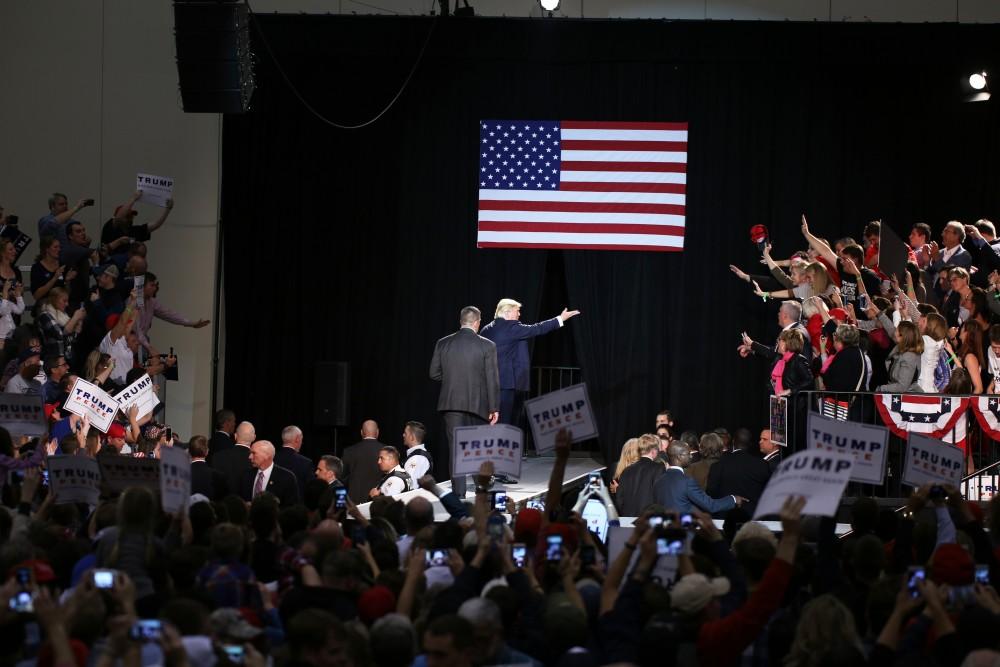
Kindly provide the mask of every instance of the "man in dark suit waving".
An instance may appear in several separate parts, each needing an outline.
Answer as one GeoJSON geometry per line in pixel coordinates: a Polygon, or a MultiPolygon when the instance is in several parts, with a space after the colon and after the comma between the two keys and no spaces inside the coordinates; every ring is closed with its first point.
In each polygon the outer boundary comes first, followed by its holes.
{"type": "Polygon", "coordinates": [[[295,475],[290,471],[274,464],[275,449],[272,443],[263,440],[253,443],[251,449],[250,460],[252,467],[243,477],[240,494],[244,500],[252,501],[262,493],[267,492],[277,497],[283,508],[296,504],[299,500],[299,492],[295,475]]]}
{"type": "Polygon", "coordinates": [[[530,390],[530,362],[528,346],[528,339],[548,333],[563,326],[565,321],[579,314],[579,311],[569,311],[564,309],[561,314],[548,320],[530,326],[519,322],[521,303],[514,300],[505,298],[498,303],[494,320],[482,328],[482,336],[494,342],[496,346],[500,380],[501,396],[499,423],[519,425],[524,396],[530,390]]]}
{"type": "MultiPolygon", "coordinates": [[[[449,449],[449,462],[454,455],[454,431],[456,427],[497,423],[500,405],[500,387],[496,347],[493,342],[478,335],[481,319],[479,308],[467,306],[460,313],[460,330],[437,341],[430,366],[430,379],[442,382],[437,409],[443,414],[449,449]]],[[[464,497],[466,488],[466,476],[452,477],[452,490],[460,498],[464,497]]]]}

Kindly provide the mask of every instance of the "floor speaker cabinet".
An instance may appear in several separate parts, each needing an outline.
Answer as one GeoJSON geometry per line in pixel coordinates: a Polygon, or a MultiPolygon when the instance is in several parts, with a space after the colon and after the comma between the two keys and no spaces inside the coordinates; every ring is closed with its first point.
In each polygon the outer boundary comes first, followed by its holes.
{"type": "Polygon", "coordinates": [[[214,0],[187,0],[173,2],[175,25],[176,57],[183,111],[191,113],[243,113],[249,110],[250,102],[254,90],[253,57],[250,47],[248,9],[245,3],[214,0]]]}
{"type": "Polygon", "coordinates": [[[318,362],[315,367],[314,374],[314,421],[315,425],[332,426],[348,426],[348,405],[350,389],[350,364],[346,362],[318,362]]]}

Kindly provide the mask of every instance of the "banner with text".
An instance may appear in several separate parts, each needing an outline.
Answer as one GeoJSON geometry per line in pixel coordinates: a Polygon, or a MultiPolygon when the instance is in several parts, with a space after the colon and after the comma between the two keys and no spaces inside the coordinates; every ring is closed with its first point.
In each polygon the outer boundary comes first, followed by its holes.
{"type": "Polygon", "coordinates": [[[190,457],[187,451],[179,447],[165,446],[160,448],[160,482],[161,502],[163,510],[168,513],[173,513],[185,507],[189,500],[191,493],[191,464],[190,457]]]}
{"type": "Polygon", "coordinates": [[[918,487],[927,483],[959,486],[963,476],[965,455],[961,449],[937,439],[911,432],[906,447],[906,455],[902,479],[902,483],[918,487]]]}
{"type": "Polygon", "coordinates": [[[121,492],[132,486],[139,486],[148,488],[154,491],[160,491],[160,460],[148,458],[133,458],[129,456],[105,456],[98,459],[102,476],[109,490],[113,492],[121,492]]]}
{"type": "Polygon", "coordinates": [[[525,407],[528,420],[531,426],[535,448],[538,453],[544,453],[554,449],[556,434],[564,428],[571,432],[571,442],[578,442],[597,437],[598,433],[585,383],[580,383],[525,401],[525,407]]]}
{"type": "Polygon", "coordinates": [[[137,420],[151,413],[160,402],[153,389],[154,383],[148,374],[145,374],[119,392],[114,397],[123,413],[127,413],[129,408],[134,404],[138,405],[137,420]]]}
{"type": "Polygon", "coordinates": [[[138,172],[136,182],[136,190],[142,190],[142,195],[139,201],[162,207],[166,207],[167,200],[172,198],[173,187],[174,183],[172,178],[152,175],[138,172]]]}
{"type": "Polygon", "coordinates": [[[77,378],[69,393],[64,405],[65,410],[81,417],[89,417],[91,425],[102,432],[106,433],[118,410],[118,402],[98,386],[87,381],[82,378],[77,378]]]}
{"type": "Polygon", "coordinates": [[[23,435],[44,437],[47,433],[47,424],[44,411],[43,398],[39,395],[26,395],[10,393],[0,393],[0,427],[4,428],[12,435],[23,435]]]}
{"type": "Polygon", "coordinates": [[[97,460],[84,456],[49,456],[46,460],[46,466],[49,473],[50,492],[54,495],[56,504],[83,503],[90,505],[98,505],[102,477],[100,468],[97,460]]]}
{"type": "Polygon", "coordinates": [[[850,478],[854,462],[850,455],[834,451],[810,449],[793,454],[782,461],[774,471],[761,497],[753,518],[779,514],[786,498],[800,496],[806,499],[803,515],[835,516],[843,493],[850,478]]]}
{"type": "Polygon", "coordinates": [[[523,431],[517,427],[505,424],[473,426],[455,428],[454,434],[455,450],[453,454],[453,472],[454,476],[477,474],[481,464],[487,461],[493,462],[495,473],[520,479],[523,444],[523,431]]]}
{"type": "Polygon", "coordinates": [[[807,448],[841,452],[853,455],[854,461],[850,481],[879,485],[883,483],[886,465],[889,431],[884,426],[868,425],[825,417],[813,411],[808,415],[807,448]]]}

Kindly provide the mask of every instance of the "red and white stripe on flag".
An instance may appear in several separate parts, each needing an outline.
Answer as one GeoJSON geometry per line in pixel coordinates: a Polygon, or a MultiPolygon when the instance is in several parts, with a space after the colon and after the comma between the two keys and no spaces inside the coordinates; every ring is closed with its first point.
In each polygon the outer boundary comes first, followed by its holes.
{"type": "Polygon", "coordinates": [[[649,122],[543,121],[481,121],[478,228],[477,247],[540,248],[674,251],[683,250],[686,204],[688,123],[649,122]]]}
{"type": "Polygon", "coordinates": [[[970,401],[968,397],[950,396],[930,396],[918,394],[901,395],[897,394],[875,394],[876,407],[885,425],[896,435],[905,438],[909,432],[921,433],[959,447],[964,448],[967,435],[967,411],[970,401]]]}
{"type": "Polygon", "coordinates": [[[984,432],[993,440],[1000,440],[1000,397],[993,395],[986,396],[977,396],[972,399],[971,404],[972,410],[984,432]]]}

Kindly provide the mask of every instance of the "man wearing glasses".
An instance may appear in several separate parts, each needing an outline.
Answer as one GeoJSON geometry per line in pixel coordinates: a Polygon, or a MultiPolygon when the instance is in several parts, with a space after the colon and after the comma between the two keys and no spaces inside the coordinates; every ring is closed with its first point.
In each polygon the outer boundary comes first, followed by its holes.
{"type": "Polygon", "coordinates": [[[45,403],[56,403],[61,393],[60,382],[70,369],[68,364],[63,356],[55,356],[53,357],[47,357],[44,362],[44,367],[47,378],[46,382],[43,384],[42,391],[45,403]]]}

